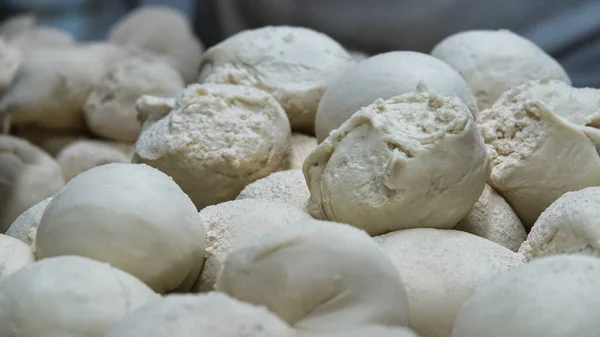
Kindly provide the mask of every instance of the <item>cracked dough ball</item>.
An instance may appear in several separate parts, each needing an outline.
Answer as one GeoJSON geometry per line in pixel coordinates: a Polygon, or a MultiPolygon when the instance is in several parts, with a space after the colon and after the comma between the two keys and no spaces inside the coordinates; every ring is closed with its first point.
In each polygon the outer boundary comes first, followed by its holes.
{"type": "Polygon", "coordinates": [[[294,330],[263,307],[256,306],[236,300],[224,294],[214,292],[209,294],[197,295],[170,295],[146,305],[134,313],[126,317],[112,328],[104,337],[191,337],[200,336],[223,337],[290,337],[295,336],[294,330]]]}
{"type": "Polygon", "coordinates": [[[199,79],[199,83],[226,83],[248,85],[264,90],[274,96],[287,113],[293,130],[314,133],[315,114],[323,93],[331,81],[353,64],[354,60],[340,44],[326,35],[307,28],[282,26],[269,26],[256,29],[243,31],[232,36],[208,50],[202,57],[199,79]]]}
{"type": "Polygon", "coordinates": [[[19,50],[7,43],[0,37],[0,97],[10,85],[22,61],[22,56],[19,50]]]}
{"type": "Polygon", "coordinates": [[[304,162],[308,156],[312,153],[317,146],[317,139],[314,137],[298,133],[292,133],[292,149],[291,158],[290,169],[302,169],[304,162]]]}
{"type": "Polygon", "coordinates": [[[374,238],[391,258],[406,285],[410,311],[410,325],[421,337],[449,337],[457,315],[462,305],[478,287],[502,273],[522,264],[521,256],[506,248],[471,234],[452,230],[424,229],[412,229],[397,231],[374,238]]]}
{"type": "Polygon", "coordinates": [[[10,39],[22,33],[26,32],[31,31],[37,28],[37,18],[32,14],[20,14],[4,19],[0,25],[0,37],[6,39],[10,39]]]}
{"type": "Polygon", "coordinates": [[[463,306],[457,319],[452,337],[529,337],[533,336],[556,337],[592,337],[597,336],[600,325],[598,318],[600,314],[600,259],[584,256],[563,256],[547,257],[531,262],[501,275],[480,287],[475,293],[463,306]]]}
{"type": "Polygon", "coordinates": [[[43,260],[27,265],[10,276],[0,283],[0,335],[4,337],[64,337],[68,336],[87,337],[103,337],[109,328],[147,302],[158,299],[160,297],[138,279],[107,264],[76,256],[65,256],[43,260]]]}
{"type": "Polygon", "coordinates": [[[15,238],[7,235],[0,234],[0,283],[7,277],[25,266],[34,262],[35,258],[29,246],[15,238]]]}
{"type": "Polygon", "coordinates": [[[466,79],[477,99],[480,110],[490,107],[507,90],[532,80],[551,79],[559,80],[571,84],[569,77],[559,63],[532,42],[507,30],[473,30],[454,34],[443,40],[435,46],[431,54],[453,67],[466,79]]]}
{"type": "MultiPolygon", "coordinates": [[[[144,123],[144,129],[136,143],[134,161],[148,164],[170,175],[190,197],[198,209],[234,199],[245,186],[276,171],[288,169],[291,144],[291,133],[289,123],[284,111],[272,96],[260,90],[247,86],[210,84],[202,85],[195,84],[188,87],[177,97],[174,109],[164,117],[155,121],[144,123]]],[[[154,119],[153,107],[162,107],[165,100],[158,99],[154,102],[147,101],[137,107],[143,111],[140,117],[154,119]]]]}
{"type": "Polygon", "coordinates": [[[59,166],[56,161],[43,151],[24,140],[12,136],[0,135],[0,233],[4,233],[15,219],[30,207],[43,200],[55,194],[65,183],[59,166]]]}
{"type": "Polygon", "coordinates": [[[513,251],[517,251],[528,235],[523,225],[517,215],[508,203],[490,186],[486,184],[483,192],[476,203],[473,208],[453,229],[470,233],[489,240],[505,247],[513,251]]]}
{"type": "MultiPolygon", "coordinates": [[[[598,152],[600,145],[600,130],[596,129],[593,112],[599,105],[589,98],[582,102],[579,89],[572,89],[562,95],[549,86],[547,80],[523,85],[507,91],[491,108],[481,112],[477,122],[489,153],[492,170],[488,181],[492,187],[502,195],[515,211],[527,229],[531,227],[541,213],[553,202],[565,193],[591,186],[600,185],[600,159],[598,152]],[[591,127],[580,124],[585,120],[591,121],[591,127]],[[540,90],[532,90],[532,86],[536,87],[540,90]]],[[[600,90],[595,90],[595,96],[600,99],[600,90]]],[[[584,91],[586,96],[590,93],[589,89],[584,91]]]]}
{"type": "Polygon", "coordinates": [[[287,226],[279,227],[229,254],[217,281],[216,289],[246,302],[265,306],[299,331],[337,332],[371,324],[394,326],[406,326],[408,322],[408,306],[403,281],[389,258],[365,232],[344,224],[314,220],[305,220],[287,226]]]}
{"type": "Polygon", "coordinates": [[[85,171],[70,181],[54,197],[47,207],[38,228],[36,242],[36,255],[38,259],[66,255],[79,255],[108,263],[137,277],[159,293],[174,291],[188,291],[199,276],[204,257],[205,235],[203,223],[191,201],[170,177],[161,172],[146,165],[126,164],[108,164],[85,171]]]}
{"type": "Polygon", "coordinates": [[[418,86],[424,86],[433,93],[459,97],[475,117],[478,110],[477,104],[469,86],[456,70],[444,63],[428,55],[416,52],[402,51],[397,51],[377,55],[369,58],[348,69],[334,80],[327,88],[318,108],[315,124],[316,135],[319,143],[326,139],[331,132],[339,127],[356,112],[380,98],[385,99],[415,91],[418,86]]]}
{"type": "Polygon", "coordinates": [[[5,234],[15,238],[34,248],[34,245],[38,227],[44,212],[47,206],[53,198],[53,195],[43,200],[32,206],[20,215],[9,227],[5,234]]]}
{"type": "Polygon", "coordinates": [[[102,137],[118,141],[129,142],[135,142],[141,130],[141,126],[135,106],[137,99],[146,94],[155,96],[172,97],[184,89],[184,83],[178,71],[164,61],[156,59],[146,59],[139,57],[127,59],[113,66],[95,87],[88,97],[84,107],[85,118],[87,125],[93,133],[102,137]]]}
{"type": "Polygon", "coordinates": [[[237,200],[246,199],[256,199],[269,200],[275,202],[287,204],[307,212],[306,207],[307,201],[310,195],[302,170],[296,169],[286,171],[276,172],[249,185],[238,195],[237,200]]]}
{"type": "Polygon", "coordinates": [[[34,29],[21,33],[7,40],[10,44],[18,49],[24,56],[28,56],[34,52],[42,49],[51,48],[61,48],[74,46],[76,42],[72,35],[65,31],[60,29],[49,27],[39,27],[34,29]]]}
{"type": "Polygon", "coordinates": [[[355,114],[318,146],[305,162],[303,170],[311,195],[308,204],[308,210],[313,217],[346,223],[365,230],[371,235],[378,235],[396,230],[421,227],[452,228],[470,211],[483,191],[488,172],[488,166],[485,148],[469,110],[458,98],[441,96],[420,91],[409,93],[386,100],[379,99],[355,114]]]}
{"type": "Polygon", "coordinates": [[[91,140],[80,140],[72,143],[61,150],[56,159],[61,168],[65,181],[69,181],[79,174],[92,168],[111,163],[127,163],[131,162],[131,157],[110,142],[91,140]]]}

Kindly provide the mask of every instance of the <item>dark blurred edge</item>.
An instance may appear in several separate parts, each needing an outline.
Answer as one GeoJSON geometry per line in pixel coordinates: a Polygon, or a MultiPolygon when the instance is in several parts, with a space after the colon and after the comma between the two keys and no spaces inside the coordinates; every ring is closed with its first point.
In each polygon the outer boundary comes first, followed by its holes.
{"type": "Polygon", "coordinates": [[[218,0],[199,0],[195,2],[196,9],[195,9],[194,21],[195,32],[207,48],[219,43],[224,37],[222,28],[219,19],[217,3],[218,0]]]}

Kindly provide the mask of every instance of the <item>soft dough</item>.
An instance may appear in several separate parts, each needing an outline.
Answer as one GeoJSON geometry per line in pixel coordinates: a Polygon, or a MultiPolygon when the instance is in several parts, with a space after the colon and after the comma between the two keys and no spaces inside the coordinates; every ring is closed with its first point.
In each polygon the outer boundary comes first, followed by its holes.
{"type": "Polygon", "coordinates": [[[66,31],[60,29],[48,27],[37,27],[37,28],[21,33],[7,40],[9,43],[20,51],[23,56],[26,57],[37,51],[42,49],[71,47],[75,45],[75,39],[66,31]]]}
{"type": "Polygon", "coordinates": [[[314,137],[299,133],[292,133],[292,150],[290,164],[290,169],[302,169],[305,160],[312,151],[316,148],[317,144],[317,139],[314,137]]]}
{"type": "Polygon", "coordinates": [[[413,331],[408,328],[379,326],[373,325],[369,325],[358,327],[348,331],[334,332],[326,332],[322,333],[316,332],[308,332],[298,331],[297,336],[300,337],[419,337],[413,331]]]}
{"type": "Polygon", "coordinates": [[[47,206],[53,198],[53,195],[43,200],[32,206],[20,215],[9,227],[5,234],[15,238],[34,248],[34,245],[38,227],[44,212],[47,206]]]}
{"type": "Polygon", "coordinates": [[[25,266],[34,262],[35,260],[33,253],[28,245],[12,237],[6,235],[0,234],[0,283],[7,277],[25,266]]]}
{"type": "Polygon", "coordinates": [[[95,167],[111,163],[129,163],[131,160],[131,156],[124,152],[119,146],[109,142],[94,140],[79,140],[68,145],[59,152],[56,159],[61,168],[65,181],[69,181],[79,174],[85,171],[95,167]]]}
{"type": "Polygon", "coordinates": [[[310,195],[303,173],[299,168],[295,170],[291,170],[276,172],[249,185],[238,195],[237,199],[259,199],[268,200],[293,206],[301,210],[306,211],[307,202],[310,195]]]}
{"type": "Polygon", "coordinates": [[[331,133],[306,160],[303,169],[311,194],[308,204],[308,211],[316,218],[342,222],[364,229],[371,235],[378,235],[401,229],[423,227],[452,228],[471,210],[484,188],[488,172],[488,165],[485,147],[477,130],[475,122],[467,106],[456,97],[444,97],[430,93],[419,91],[394,97],[385,101],[380,99],[356,113],[339,128],[331,133]]]}
{"type": "Polygon", "coordinates": [[[0,37],[0,97],[9,86],[15,75],[22,61],[22,55],[19,50],[7,43],[0,37]]]}

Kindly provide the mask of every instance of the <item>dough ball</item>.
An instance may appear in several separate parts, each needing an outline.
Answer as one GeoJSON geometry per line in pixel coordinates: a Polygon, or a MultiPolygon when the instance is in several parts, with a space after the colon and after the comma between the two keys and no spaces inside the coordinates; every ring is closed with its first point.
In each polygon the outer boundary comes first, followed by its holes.
{"type": "Polygon", "coordinates": [[[129,142],[135,142],[141,130],[141,126],[135,106],[137,99],[146,94],[151,95],[169,97],[174,96],[184,89],[184,83],[179,72],[166,62],[158,59],[129,58],[117,64],[109,70],[88,97],[84,107],[86,123],[93,133],[102,137],[118,141],[129,142]]]}
{"type": "Polygon", "coordinates": [[[305,220],[290,225],[277,228],[254,241],[230,253],[218,278],[216,289],[243,301],[267,307],[289,324],[301,331],[337,332],[371,324],[394,326],[406,326],[408,322],[408,310],[406,294],[402,280],[390,259],[365,232],[344,224],[314,220],[305,220]]]}
{"type": "Polygon", "coordinates": [[[193,337],[200,336],[223,337],[290,337],[295,336],[294,331],[278,318],[264,308],[239,301],[219,292],[200,295],[170,295],[146,305],[139,310],[128,316],[112,328],[104,337],[193,337]]]}
{"type": "Polygon", "coordinates": [[[6,39],[10,39],[22,33],[34,30],[37,26],[37,18],[32,14],[20,14],[8,18],[3,21],[0,25],[0,37],[6,39]]]}
{"type": "Polygon", "coordinates": [[[151,52],[163,57],[179,70],[186,83],[196,82],[198,68],[204,47],[202,43],[195,35],[191,24],[184,13],[165,6],[145,5],[134,10],[114,24],[109,33],[108,40],[113,43],[137,47],[151,52]]]}
{"type": "Polygon", "coordinates": [[[463,306],[457,319],[452,336],[457,337],[529,337],[533,336],[556,337],[590,337],[597,336],[600,325],[598,318],[600,314],[600,259],[584,256],[555,256],[536,260],[501,275],[480,287],[475,293],[463,306]]]}
{"type": "Polygon", "coordinates": [[[457,97],[444,97],[420,91],[409,93],[386,100],[379,99],[355,114],[337,129],[306,159],[303,170],[311,195],[308,204],[308,211],[316,218],[346,223],[365,230],[373,236],[400,229],[426,227],[441,228],[452,228],[471,210],[484,188],[488,170],[488,164],[484,145],[478,132],[473,118],[467,107],[457,97]]]}
{"type": "Polygon", "coordinates": [[[374,238],[389,255],[403,279],[407,291],[410,311],[409,324],[421,337],[449,337],[457,315],[462,305],[479,286],[500,274],[522,264],[521,256],[506,248],[468,233],[451,230],[425,229],[412,229],[394,232],[374,238]]]}
{"type": "Polygon", "coordinates": [[[25,56],[27,56],[38,50],[49,48],[57,48],[70,47],[74,46],[76,42],[72,35],[65,31],[60,29],[49,27],[39,27],[34,29],[21,33],[8,40],[11,45],[15,47],[25,56]]]}
{"type": "Polygon", "coordinates": [[[35,260],[34,256],[29,246],[22,242],[10,236],[6,235],[0,234],[0,283],[7,277],[23,267],[34,262],[35,260]]]}
{"type": "Polygon", "coordinates": [[[79,255],[108,263],[137,277],[157,292],[188,291],[199,275],[204,258],[205,234],[203,223],[192,202],[170,177],[157,170],[145,165],[127,164],[108,164],[85,171],[73,179],[57,193],[47,207],[38,228],[36,242],[36,255],[38,259],[64,255],[79,255]]]}
{"type": "Polygon", "coordinates": [[[340,44],[326,35],[307,28],[282,26],[269,26],[238,33],[211,48],[203,55],[200,70],[199,83],[226,83],[248,85],[264,90],[274,96],[287,113],[293,130],[314,133],[315,114],[323,93],[331,81],[354,63],[353,59],[340,44]]]}
{"type": "Polygon", "coordinates": [[[353,50],[348,50],[349,53],[356,62],[360,62],[365,60],[369,58],[370,56],[367,54],[361,51],[353,50]]]}
{"type": "MultiPolygon", "coordinates": [[[[188,87],[177,97],[175,106],[169,114],[156,122],[144,124],[144,129],[136,143],[134,161],[148,164],[170,175],[190,197],[198,209],[234,199],[245,186],[276,171],[288,169],[291,144],[291,133],[288,120],[280,105],[268,94],[252,87],[212,84],[200,85],[196,84],[188,87]]],[[[149,112],[146,117],[152,117],[154,112],[149,112]]]]}
{"type": "Polygon", "coordinates": [[[22,60],[22,56],[19,50],[7,43],[0,37],[0,98],[4,91],[8,88],[12,81],[22,60]]]}
{"type": "Polygon", "coordinates": [[[307,201],[310,195],[303,173],[300,169],[286,171],[276,172],[249,185],[238,195],[237,199],[257,199],[268,200],[279,203],[288,204],[306,212],[306,207],[307,201]]]}
{"type": "Polygon", "coordinates": [[[15,238],[35,248],[35,240],[40,221],[47,206],[54,196],[52,196],[43,200],[32,206],[24,212],[10,225],[5,234],[15,238]]]}
{"type": "MultiPolygon", "coordinates": [[[[488,181],[492,187],[502,195],[515,211],[527,229],[531,227],[541,213],[553,202],[566,192],[577,190],[590,186],[600,185],[600,158],[598,154],[600,147],[600,131],[595,128],[577,124],[568,120],[579,121],[578,115],[586,116],[588,108],[582,109],[577,92],[569,89],[569,94],[550,97],[544,94],[532,94],[531,84],[526,84],[507,91],[491,108],[481,112],[477,122],[489,153],[491,165],[491,173],[488,181]],[[569,105],[573,106],[573,113],[569,112],[569,105]]],[[[600,90],[596,90],[596,96],[600,99],[600,90]]],[[[545,86],[543,81],[533,85],[545,86]]]]}
{"type": "Polygon", "coordinates": [[[69,181],[79,174],[85,171],[95,167],[111,163],[127,163],[131,162],[131,157],[110,142],[91,140],[80,140],[74,142],[63,148],[57,156],[57,161],[61,168],[65,181],[69,181]]]}
{"type": "Polygon", "coordinates": [[[309,155],[316,149],[317,145],[317,139],[314,137],[298,133],[292,133],[292,148],[290,164],[290,169],[302,169],[304,162],[309,155]]]}
{"type": "Polygon", "coordinates": [[[55,158],[60,151],[71,143],[81,140],[85,140],[91,136],[84,130],[65,130],[45,128],[33,125],[21,125],[12,128],[15,136],[25,139],[43,150],[55,158]]]}
{"type": "Polygon", "coordinates": [[[448,37],[435,46],[431,54],[455,68],[466,80],[476,97],[481,110],[488,108],[499,98],[502,93],[511,88],[529,81],[548,78],[563,81],[570,84],[570,79],[559,63],[532,42],[507,30],[472,30],[454,34],[448,37]]]}
{"type": "Polygon", "coordinates": [[[373,325],[368,325],[366,326],[356,327],[349,331],[331,332],[319,333],[321,332],[308,332],[298,331],[297,336],[304,337],[418,337],[413,331],[407,328],[399,327],[389,327],[373,325]]]}
{"type": "Polygon", "coordinates": [[[146,303],[160,297],[136,278],[107,264],[76,256],[63,256],[39,261],[25,266],[0,283],[0,335],[4,337],[63,337],[67,336],[90,337],[103,337],[109,328],[126,316],[146,303]]]}
{"type": "Polygon", "coordinates": [[[317,111],[315,125],[316,135],[319,143],[329,136],[331,131],[338,128],[355,113],[379,98],[386,99],[406,93],[415,91],[419,85],[425,85],[433,94],[455,96],[464,102],[475,117],[478,110],[476,101],[468,85],[458,72],[448,65],[428,55],[416,52],[406,51],[397,51],[377,55],[359,63],[348,69],[330,84],[324,94],[317,111]]]}
{"type": "Polygon", "coordinates": [[[528,235],[523,225],[514,211],[506,201],[490,186],[486,184],[483,192],[476,203],[473,208],[453,229],[470,233],[489,240],[505,247],[513,251],[517,251],[528,235]]]}
{"type": "Polygon", "coordinates": [[[43,200],[55,194],[65,183],[59,166],[56,161],[43,151],[24,140],[9,135],[0,135],[0,233],[4,233],[15,219],[30,207],[43,200]]]}

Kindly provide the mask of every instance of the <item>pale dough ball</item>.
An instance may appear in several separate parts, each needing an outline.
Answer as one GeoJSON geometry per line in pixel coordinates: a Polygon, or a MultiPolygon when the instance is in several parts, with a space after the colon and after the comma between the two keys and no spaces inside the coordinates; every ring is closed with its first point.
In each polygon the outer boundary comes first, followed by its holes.
{"type": "Polygon", "coordinates": [[[55,160],[43,151],[24,140],[9,135],[0,135],[0,233],[4,233],[15,219],[30,207],[43,200],[55,194],[65,184],[59,166],[55,160]]]}
{"type": "Polygon", "coordinates": [[[355,62],[341,45],[326,35],[307,28],[282,26],[268,26],[238,33],[209,49],[202,57],[199,79],[199,83],[226,83],[248,85],[264,90],[274,96],[287,113],[293,130],[314,133],[315,111],[328,84],[355,62]]]}
{"type": "Polygon", "coordinates": [[[221,337],[290,337],[295,336],[294,330],[263,307],[256,306],[239,301],[224,294],[214,292],[209,294],[197,295],[170,295],[146,305],[139,310],[126,317],[112,328],[104,337],[196,337],[200,336],[221,337]]]}
{"type": "Polygon", "coordinates": [[[302,337],[419,337],[413,331],[408,328],[398,327],[391,327],[372,325],[365,326],[357,327],[349,331],[331,332],[310,332],[298,331],[297,336],[302,337]]]}
{"type": "Polygon", "coordinates": [[[65,181],[69,181],[79,174],[92,168],[111,163],[127,163],[131,162],[131,157],[110,142],[93,140],[79,140],[68,145],[59,152],[56,159],[61,168],[65,181]]]}
{"type": "Polygon", "coordinates": [[[47,206],[53,198],[53,195],[43,200],[32,206],[20,215],[9,227],[5,234],[15,238],[34,248],[34,245],[38,227],[44,212],[47,206]]]}
{"type": "Polygon", "coordinates": [[[337,332],[371,324],[394,326],[406,326],[408,322],[408,306],[403,281],[389,258],[365,232],[344,224],[314,220],[305,220],[287,226],[279,227],[229,254],[217,281],[216,289],[246,302],[265,306],[295,328],[302,331],[337,332]]]}
{"type": "Polygon", "coordinates": [[[132,57],[118,63],[110,69],[95,87],[88,97],[84,107],[84,112],[87,125],[94,134],[117,141],[130,142],[135,142],[141,130],[141,126],[135,106],[137,99],[146,94],[155,96],[172,97],[184,89],[184,83],[178,71],[163,60],[157,59],[146,59],[139,57],[132,57]]]}
{"type": "Polygon", "coordinates": [[[291,134],[289,122],[282,108],[272,96],[258,89],[244,86],[211,84],[201,85],[196,84],[190,86],[178,95],[174,108],[168,115],[153,123],[145,123],[143,131],[135,144],[134,161],[148,164],[170,175],[190,197],[198,209],[211,205],[234,199],[245,186],[273,172],[289,168],[290,142],[291,134]]]}
{"type": "Polygon", "coordinates": [[[181,12],[165,6],[147,5],[134,10],[114,24],[109,33],[108,40],[113,43],[137,47],[151,52],[165,58],[179,70],[186,83],[196,82],[198,69],[204,47],[202,43],[194,34],[193,28],[187,17],[181,12]]]}
{"type": "Polygon", "coordinates": [[[353,50],[348,50],[349,53],[356,62],[360,62],[365,60],[369,58],[370,57],[368,54],[361,51],[353,50]]]}
{"type": "Polygon", "coordinates": [[[4,92],[8,88],[12,81],[22,60],[22,55],[19,50],[7,43],[0,37],[0,97],[4,92]]]}
{"type": "Polygon", "coordinates": [[[68,336],[87,337],[103,337],[110,327],[146,303],[160,297],[138,279],[105,263],[97,262],[86,258],[73,256],[63,256],[39,261],[25,266],[0,283],[0,335],[4,337],[64,337],[68,336]]]}
{"type": "Polygon", "coordinates": [[[14,126],[12,132],[17,137],[25,139],[43,150],[55,158],[60,151],[71,143],[81,140],[85,140],[90,137],[86,130],[63,130],[46,128],[34,125],[23,125],[19,126],[14,126]]]}
{"type": "Polygon", "coordinates": [[[25,56],[27,56],[38,50],[49,48],[57,48],[70,47],[74,46],[76,42],[72,35],[65,31],[60,29],[49,27],[37,27],[37,28],[21,33],[7,40],[11,45],[15,47],[25,56]]]}
{"type": "Polygon", "coordinates": [[[79,255],[105,262],[132,274],[160,293],[189,290],[198,277],[203,264],[205,244],[205,232],[203,223],[191,201],[170,177],[161,172],[146,165],[126,164],[108,164],[85,171],[70,181],[54,197],[47,207],[39,225],[36,240],[36,255],[38,259],[64,255],[79,255]]]}
{"type": "MultiPolygon", "coordinates": [[[[527,229],[531,227],[541,213],[553,202],[566,192],[577,190],[590,186],[600,185],[600,158],[597,151],[600,147],[600,131],[595,128],[577,124],[568,120],[579,120],[578,114],[589,114],[589,108],[580,109],[577,92],[571,89],[567,95],[557,95],[547,101],[542,94],[530,94],[530,83],[507,91],[491,108],[481,112],[477,122],[490,156],[491,172],[488,182],[513,208],[527,229]],[[574,108],[572,115],[566,107],[572,104],[574,108]]],[[[596,96],[600,98],[600,90],[596,90],[596,96]]],[[[544,85],[543,81],[535,85],[544,85]]]]}
{"type": "Polygon", "coordinates": [[[308,214],[294,207],[265,200],[246,199],[226,202],[204,208],[199,214],[205,224],[206,232],[206,259],[200,277],[192,290],[199,292],[206,292],[214,290],[217,276],[226,258],[230,252],[279,226],[285,226],[298,221],[312,219],[308,214]]]}
{"type": "Polygon", "coordinates": [[[316,135],[320,144],[327,137],[331,131],[338,128],[355,113],[379,98],[386,99],[406,93],[415,91],[418,86],[426,86],[428,90],[439,95],[457,96],[466,105],[475,117],[478,110],[476,101],[468,85],[458,72],[448,65],[428,55],[416,52],[406,51],[397,51],[377,55],[369,58],[348,69],[334,80],[327,88],[318,107],[315,124],[316,135]]]}
{"type": "Polygon", "coordinates": [[[571,82],[567,74],[559,63],[532,42],[507,30],[473,30],[454,34],[443,40],[435,46],[431,54],[455,68],[466,80],[476,97],[481,110],[488,108],[499,98],[502,93],[513,87],[527,82],[531,80],[552,79],[563,81],[570,84],[571,82]]]}
{"type": "Polygon", "coordinates": [[[483,191],[488,172],[488,165],[485,147],[477,130],[475,122],[467,107],[457,97],[444,97],[420,91],[397,96],[385,101],[380,99],[356,113],[339,128],[331,133],[306,160],[303,169],[311,195],[308,204],[308,211],[316,218],[346,223],[365,230],[373,236],[400,229],[426,227],[441,228],[452,228],[469,212],[483,191]]]}
{"type": "Polygon", "coordinates": [[[7,277],[25,266],[34,262],[35,258],[29,246],[15,238],[6,235],[0,234],[0,283],[7,277]]]}
{"type": "Polygon", "coordinates": [[[489,240],[501,245],[513,251],[517,251],[528,235],[523,225],[511,206],[490,186],[486,184],[483,192],[475,204],[473,208],[453,229],[470,233],[489,240]]]}
{"type": "Polygon", "coordinates": [[[19,34],[33,30],[37,28],[37,18],[32,14],[19,14],[6,19],[0,24],[0,37],[7,39],[10,39],[19,34]]]}
{"type": "Polygon", "coordinates": [[[307,211],[306,206],[310,193],[308,189],[304,175],[300,169],[295,169],[280,172],[276,172],[264,178],[260,179],[249,185],[238,195],[237,199],[256,199],[269,200],[275,202],[287,204],[295,207],[300,210],[307,211]]]}
{"type": "Polygon", "coordinates": [[[290,165],[290,169],[302,169],[304,162],[308,156],[312,153],[317,146],[317,139],[314,137],[306,135],[299,133],[292,133],[292,140],[291,138],[292,145],[290,165]]]}
{"type": "Polygon", "coordinates": [[[449,337],[457,315],[462,305],[479,286],[500,274],[522,264],[521,257],[508,249],[492,242],[467,233],[451,230],[425,229],[412,229],[398,231],[374,238],[390,256],[402,278],[407,290],[410,311],[409,324],[421,337],[449,337]]]}
{"type": "Polygon", "coordinates": [[[600,260],[592,257],[572,255],[549,257],[536,260],[501,275],[480,287],[470,299],[463,306],[457,319],[452,337],[530,337],[534,336],[555,337],[593,337],[598,335],[600,310],[600,260]]]}

